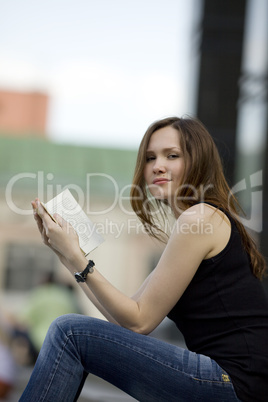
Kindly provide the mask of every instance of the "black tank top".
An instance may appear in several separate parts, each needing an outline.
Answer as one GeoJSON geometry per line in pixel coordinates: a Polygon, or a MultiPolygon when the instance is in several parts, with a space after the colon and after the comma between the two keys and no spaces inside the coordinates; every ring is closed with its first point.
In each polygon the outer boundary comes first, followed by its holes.
{"type": "Polygon", "coordinates": [[[191,282],[178,302],[168,315],[175,323],[184,336],[188,350],[208,356],[216,361],[230,376],[239,399],[247,402],[268,401],[268,300],[261,283],[252,273],[248,256],[243,247],[240,234],[232,218],[226,213],[231,223],[231,234],[227,246],[216,256],[207,260],[203,260],[191,282]]]}

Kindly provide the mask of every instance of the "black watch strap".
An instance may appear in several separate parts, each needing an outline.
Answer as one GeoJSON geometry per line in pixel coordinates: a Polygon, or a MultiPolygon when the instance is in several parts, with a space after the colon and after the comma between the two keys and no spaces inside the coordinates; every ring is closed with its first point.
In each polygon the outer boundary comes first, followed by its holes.
{"type": "Polygon", "coordinates": [[[90,274],[94,272],[94,269],[95,263],[91,260],[90,259],[85,269],[81,272],[77,272],[74,274],[75,278],[78,283],[81,282],[85,282],[88,274],[90,273],[90,274]]]}

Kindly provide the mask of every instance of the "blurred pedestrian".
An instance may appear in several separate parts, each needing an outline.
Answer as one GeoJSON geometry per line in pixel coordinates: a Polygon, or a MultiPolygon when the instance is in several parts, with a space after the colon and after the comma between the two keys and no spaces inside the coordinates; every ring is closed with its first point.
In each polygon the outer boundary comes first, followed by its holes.
{"type": "Polygon", "coordinates": [[[3,401],[8,396],[13,387],[15,383],[16,377],[16,366],[15,361],[10,348],[10,343],[11,339],[10,334],[10,326],[8,320],[4,314],[3,310],[0,310],[0,397],[3,401]]]}
{"type": "Polygon", "coordinates": [[[18,363],[22,365],[31,365],[35,362],[44,340],[49,327],[53,320],[62,315],[70,313],[81,313],[76,299],[76,295],[73,291],[73,287],[68,285],[60,284],[55,280],[53,272],[45,276],[39,285],[33,289],[30,293],[26,304],[20,312],[17,322],[13,329],[13,337],[12,346],[17,358],[18,363]]]}

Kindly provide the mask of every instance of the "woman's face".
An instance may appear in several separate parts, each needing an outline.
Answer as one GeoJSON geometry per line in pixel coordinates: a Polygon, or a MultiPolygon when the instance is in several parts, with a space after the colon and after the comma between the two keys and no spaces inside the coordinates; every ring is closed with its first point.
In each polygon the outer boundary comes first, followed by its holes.
{"type": "Polygon", "coordinates": [[[146,162],[144,170],[144,177],[151,193],[154,197],[160,200],[167,199],[172,208],[175,204],[175,199],[177,192],[177,190],[182,183],[181,183],[185,168],[184,161],[184,157],[181,149],[179,137],[180,135],[178,131],[170,126],[155,131],[152,135],[149,142],[146,154],[146,162]]]}

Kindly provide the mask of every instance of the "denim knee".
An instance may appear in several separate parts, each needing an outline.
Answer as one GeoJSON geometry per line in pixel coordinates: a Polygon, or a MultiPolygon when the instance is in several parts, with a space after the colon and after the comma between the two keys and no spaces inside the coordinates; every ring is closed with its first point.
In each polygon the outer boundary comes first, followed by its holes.
{"type": "Polygon", "coordinates": [[[61,337],[65,338],[70,336],[73,332],[74,327],[75,329],[75,324],[78,319],[79,319],[79,315],[77,314],[67,314],[58,317],[52,321],[52,322],[48,330],[48,332],[47,336],[55,339],[56,338],[61,337]]]}

